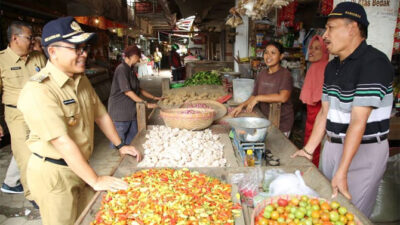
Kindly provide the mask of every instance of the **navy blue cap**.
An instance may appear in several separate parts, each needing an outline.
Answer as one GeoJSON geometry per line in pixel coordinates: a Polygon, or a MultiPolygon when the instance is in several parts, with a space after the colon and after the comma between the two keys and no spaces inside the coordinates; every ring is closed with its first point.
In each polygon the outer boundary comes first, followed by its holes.
{"type": "Polygon", "coordinates": [[[363,7],[359,4],[352,2],[343,2],[338,4],[328,16],[328,18],[336,17],[339,18],[348,18],[360,23],[366,27],[368,27],[369,24],[366,13],[363,7]]]}
{"type": "Polygon", "coordinates": [[[69,16],[70,17],[63,17],[53,20],[49,22],[43,27],[42,36],[42,45],[47,46],[54,42],[63,41],[68,42],[74,44],[78,44],[85,43],[95,37],[95,33],[89,33],[83,31],[78,23],[74,18],[69,16]]]}

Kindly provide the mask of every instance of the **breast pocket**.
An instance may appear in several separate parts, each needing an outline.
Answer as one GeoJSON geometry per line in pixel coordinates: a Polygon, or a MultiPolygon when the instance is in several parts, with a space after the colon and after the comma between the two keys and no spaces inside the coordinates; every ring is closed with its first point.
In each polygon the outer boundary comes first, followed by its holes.
{"type": "Polygon", "coordinates": [[[2,75],[4,84],[2,85],[9,86],[16,88],[22,88],[22,86],[24,83],[24,77],[21,69],[15,70],[11,70],[13,69],[9,68],[3,71],[2,70],[2,75]]]}
{"type": "Polygon", "coordinates": [[[63,102],[62,108],[64,115],[66,124],[68,124],[68,126],[75,126],[79,123],[81,119],[80,116],[78,103],[77,103],[75,99],[73,103],[72,100],[65,100],[63,102]]]}

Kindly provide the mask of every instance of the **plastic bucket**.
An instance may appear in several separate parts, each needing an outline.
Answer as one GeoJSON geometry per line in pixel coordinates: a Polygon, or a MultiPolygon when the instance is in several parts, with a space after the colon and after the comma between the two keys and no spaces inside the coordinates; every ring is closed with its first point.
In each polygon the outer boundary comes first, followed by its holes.
{"type": "Polygon", "coordinates": [[[231,82],[233,82],[233,99],[235,103],[241,103],[245,101],[252,95],[254,87],[254,82],[256,82],[252,79],[235,79],[231,82]]]}

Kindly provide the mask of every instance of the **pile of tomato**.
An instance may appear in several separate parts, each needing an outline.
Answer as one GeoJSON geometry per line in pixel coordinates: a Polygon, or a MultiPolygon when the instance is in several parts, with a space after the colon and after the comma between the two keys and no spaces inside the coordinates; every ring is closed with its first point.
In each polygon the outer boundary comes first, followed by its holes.
{"type": "Polygon", "coordinates": [[[231,199],[231,185],[223,183],[219,180],[196,172],[192,172],[187,169],[176,170],[174,169],[147,169],[135,173],[128,177],[123,178],[129,185],[128,190],[121,190],[117,192],[109,192],[103,196],[101,208],[100,209],[91,225],[106,225],[110,224],[117,225],[167,224],[170,225],[177,224],[187,225],[196,224],[213,224],[234,225],[234,215],[240,214],[240,205],[233,203],[231,199]]]}
{"type": "Polygon", "coordinates": [[[322,199],[310,198],[307,196],[303,196],[299,197],[294,197],[286,199],[280,198],[275,203],[269,204],[255,217],[255,225],[328,225],[356,225],[354,215],[348,211],[345,207],[341,206],[338,202],[334,201],[330,203],[322,199]]]}

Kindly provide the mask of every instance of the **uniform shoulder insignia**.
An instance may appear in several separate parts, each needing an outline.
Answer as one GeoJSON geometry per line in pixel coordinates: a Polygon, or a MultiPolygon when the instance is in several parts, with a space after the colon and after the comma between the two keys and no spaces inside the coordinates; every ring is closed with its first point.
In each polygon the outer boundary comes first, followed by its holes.
{"type": "Polygon", "coordinates": [[[47,78],[48,78],[48,75],[46,74],[38,74],[33,76],[29,79],[32,81],[38,82],[41,83],[47,78]]]}

